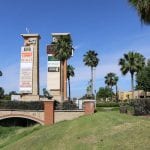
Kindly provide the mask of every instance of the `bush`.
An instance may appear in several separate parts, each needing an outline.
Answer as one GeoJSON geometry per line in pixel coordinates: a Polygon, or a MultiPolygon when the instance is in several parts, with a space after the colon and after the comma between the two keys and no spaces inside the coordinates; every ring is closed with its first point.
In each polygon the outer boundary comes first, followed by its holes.
{"type": "Polygon", "coordinates": [[[41,101],[33,101],[29,102],[15,101],[0,101],[0,109],[14,109],[29,110],[44,110],[44,103],[41,101]]]}
{"type": "Polygon", "coordinates": [[[121,103],[120,106],[120,113],[127,113],[127,112],[131,114],[139,116],[140,115],[146,115],[150,114],[150,99],[143,98],[143,99],[130,100],[128,103],[121,103]]]}
{"type": "Polygon", "coordinates": [[[77,110],[78,108],[74,102],[72,101],[65,101],[62,103],[56,102],[55,106],[55,110],[77,110]]]}
{"type": "Polygon", "coordinates": [[[139,99],[131,101],[129,105],[133,107],[134,111],[134,115],[145,115],[150,114],[150,99],[139,99]]]}

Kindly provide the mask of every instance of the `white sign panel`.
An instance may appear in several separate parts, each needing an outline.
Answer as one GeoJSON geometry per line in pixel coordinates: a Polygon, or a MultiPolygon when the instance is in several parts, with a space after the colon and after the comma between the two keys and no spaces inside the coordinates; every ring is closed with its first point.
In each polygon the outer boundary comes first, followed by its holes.
{"type": "Polygon", "coordinates": [[[27,47],[22,47],[21,52],[21,62],[20,77],[20,92],[23,93],[32,93],[32,74],[33,58],[33,47],[29,46],[25,46],[27,47]]]}
{"type": "Polygon", "coordinates": [[[60,67],[60,61],[48,61],[48,67],[60,67]]]}

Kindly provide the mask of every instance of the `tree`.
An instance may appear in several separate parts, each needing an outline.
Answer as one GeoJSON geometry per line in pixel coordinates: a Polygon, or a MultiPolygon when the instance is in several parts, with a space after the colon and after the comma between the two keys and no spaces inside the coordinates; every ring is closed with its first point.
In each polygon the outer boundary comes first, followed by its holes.
{"type": "Polygon", "coordinates": [[[125,75],[129,72],[131,75],[131,84],[132,94],[132,98],[134,98],[134,77],[135,73],[137,73],[144,67],[145,63],[145,59],[143,55],[139,53],[135,52],[128,52],[126,55],[125,53],[123,58],[120,58],[119,63],[119,64],[121,67],[120,69],[123,75],[125,75]]]}
{"type": "Polygon", "coordinates": [[[74,50],[72,46],[72,41],[70,35],[63,35],[59,37],[57,41],[52,43],[53,45],[54,54],[55,58],[56,58],[61,61],[61,99],[63,103],[64,100],[64,67],[66,60],[70,58],[72,55],[72,51],[74,50]]]}
{"type": "Polygon", "coordinates": [[[85,65],[91,67],[91,95],[93,95],[93,70],[95,66],[96,68],[99,62],[99,58],[97,57],[98,55],[95,51],[91,50],[89,50],[83,57],[83,61],[85,65]]]}
{"type": "Polygon", "coordinates": [[[1,86],[0,89],[0,99],[4,98],[4,90],[1,86]]]}
{"type": "Polygon", "coordinates": [[[136,89],[141,90],[143,90],[145,92],[145,96],[148,96],[146,95],[149,90],[150,92],[150,61],[149,59],[145,67],[138,73],[137,72],[136,78],[136,82],[137,84],[136,89]]]}
{"type": "Polygon", "coordinates": [[[67,77],[68,81],[69,93],[69,101],[71,97],[70,81],[70,77],[73,77],[75,75],[74,71],[74,67],[70,65],[67,65],[67,77]]]}
{"type": "Polygon", "coordinates": [[[96,94],[97,99],[101,99],[101,98],[105,99],[111,97],[113,94],[112,90],[108,87],[100,87],[98,93],[97,91],[97,96],[96,94]]]}
{"type": "Polygon", "coordinates": [[[131,5],[137,10],[139,17],[140,15],[141,22],[144,22],[146,24],[150,24],[150,0],[128,0],[131,5]]]}
{"type": "Polygon", "coordinates": [[[108,73],[105,77],[105,83],[109,88],[110,86],[111,91],[112,89],[112,88],[115,84],[115,73],[109,72],[111,73],[108,73]]]}

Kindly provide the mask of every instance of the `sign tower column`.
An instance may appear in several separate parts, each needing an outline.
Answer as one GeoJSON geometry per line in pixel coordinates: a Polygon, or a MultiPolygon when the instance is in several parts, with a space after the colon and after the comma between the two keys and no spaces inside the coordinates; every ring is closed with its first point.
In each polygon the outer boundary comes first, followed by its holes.
{"type": "Polygon", "coordinates": [[[38,34],[21,34],[21,35],[24,39],[24,46],[22,46],[21,51],[21,59],[20,76],[20,92],[22,95],[21,100],[30,101],[34,101],[39,100],[39,43],[40,35],[38,34]]]}

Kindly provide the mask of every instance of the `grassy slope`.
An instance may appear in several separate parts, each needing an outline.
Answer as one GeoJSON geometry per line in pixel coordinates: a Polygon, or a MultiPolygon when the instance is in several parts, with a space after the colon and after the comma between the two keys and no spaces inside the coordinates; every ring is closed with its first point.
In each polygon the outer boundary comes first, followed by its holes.
{"type": "Polygon", "coordinates": [[[132,150],[136,149],[137,150],[150,150],[150,119],[142,117],[136,117],[125,115],[120,114],[116,112],[112,111],[113,112],[99,112],[93,115],[81,117],[75,120],[61,122],[49,127],[36,126],[24,129],[18,129],[3,138],[0,135],[0,149],[13,150],[50,150],[48,149],[55,150],[94,150],[98,149],[107,150],[115,150],[117,149],[122,150],[126,150],[130,149],[132,150]]]}

